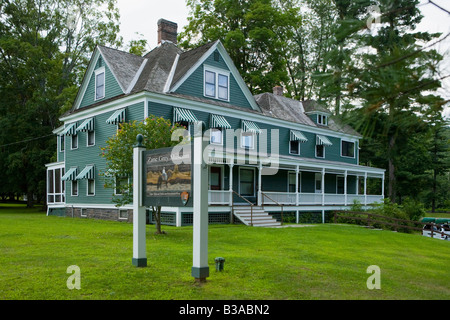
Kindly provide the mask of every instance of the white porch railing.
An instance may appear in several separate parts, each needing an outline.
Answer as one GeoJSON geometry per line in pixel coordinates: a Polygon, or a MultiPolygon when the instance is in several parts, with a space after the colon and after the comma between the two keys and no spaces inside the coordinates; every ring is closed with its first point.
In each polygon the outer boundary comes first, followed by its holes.
{"type": "Polygon", "coordinates": [[[269,197],[264,197],[264,204],[271,205],[277,205],[277,203],[285,205],[295,205],[296,201],[296,193],[278,192],[268,192],[264,191],[264,193],[269,197]]]}
{"type": "Polygon", "coordinates": [[[298,196],[298,204],[301,205],[321,205],[322,203],[322,194],[320,193],[299,193],[298,196]]]}
{"type": "Polygon", "coordinates": [[[208,200],[210,205],[211,204],[222,205],[226,205],[230,203],[230,191],[228,190],[209,190],[208,200]]]}
{"type": "MultiPolygon", "coordinates": [[[[377,202],[379,203],[383,201],[383,196],[379,195],[361,195],[347,194],[347,200],[345,194],[334,194],[324,193],[324,199],[322,199],[322,193],[304,193],[274,192],[263,191],[269,197],[264,197],[264,205],[275,205],[279,204],[288,205],[312,205],[322,205],[322,200],[325,205],[352,205],[356,199],[363,206],[367,200],[367,204],[371,204],[377,202]],[[298,202],[296,202],[296,196],[298,196],[298,202]]],[[[209,204],[222,205],[226,205],[230,204],[230,190],[209,190],[209,204]]]]}

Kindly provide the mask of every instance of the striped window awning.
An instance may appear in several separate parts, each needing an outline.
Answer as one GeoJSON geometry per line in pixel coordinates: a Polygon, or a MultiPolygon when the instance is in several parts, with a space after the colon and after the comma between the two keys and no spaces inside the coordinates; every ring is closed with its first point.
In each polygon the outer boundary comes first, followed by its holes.
{"type": "Polygon", "coordinates": [[[106,123],[116,125],[120,123],[125,122],[126,110],[125,108],[117,110],[106,120],[106,123]]]}
{"type": "Polygon", "coordinates": [[[330,140],[326,137],[321,135],[317,135],[316,138],[316,143],[317,145],[321,145],[332,146],[332,144],[330,140]]]}
{"type": "Polygon", "coordinates": [[[75,135],[76,133],[77,124],[76,122],[71,124],[66,127],[65,128],[62,134],[65,135],[75,135]]]}
{"type": "Polygon", "coordinates": [[[194,114],[190,110],[181,108],[174,107],[173,112],[173,122],[176,123],[182,121],[184,121],[190,123],[194,123],[199,122],[199,121],[194,114]]]}
{"type": "Polygon", "coordinates": [[[76,129],[77,133],[79,131],[85,131],[83,132],[90,131],[94,131],[94,118],[92,118],[84,120],[82,124],[76,129]]]}
{"type": "Polygon", "coordinates": [[[82,179],[94,179],[94,165],[87,165],[76,177],[77,180],[82,179]]]}
{"type": "Polygon", "coordinates": [[[231,126],[225,118],[224,116],[219,115],[211,114],[210,123],[210,127],[213,128],[218,128],[231,129],[231,126]]]}
{"type": "Polygon", "coordinates": [[[61,179],[64,181],[72,181],[76,180],[77,170],[77,169],[75,166],[74,168],[70,168],[64,175],[61,179]]]}
{"type": "Polygon", "coordinates": [[[296,141],[303,142],[307,142],[308,140],[304,135],[302,132],[291,130],[290,133],[290,141],[296,141]]]}
{"type": "Polygon", "coordinates": [[[242,121],[242,128],[243,132],[249,132],[258,134],[261,133],[261,129],[258,126],[258,125],[251,121],[243,120],[242,121]]]}

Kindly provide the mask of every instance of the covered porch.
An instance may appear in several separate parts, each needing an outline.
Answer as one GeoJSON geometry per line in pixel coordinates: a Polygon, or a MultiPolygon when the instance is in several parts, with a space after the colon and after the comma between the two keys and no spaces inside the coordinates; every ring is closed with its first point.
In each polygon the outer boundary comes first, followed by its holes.
{"type": "Polygon", "coordinates": [[[238,164],[234,162],[212,163],[209,167],[209,206],[225,206],[244,205],[250,203],[260,206],[290,206],[299,208],[303,207],[350,206],[355,203],[365,206],[378,202],[382,202],[384,197],[384,170],[376,168],[321,161],[310,163],[299,161],[292,163],[286,161],[280,162],[277,172],[270,175],[264,174],[264,167],[261,163],[257,164],[238,164]]]}

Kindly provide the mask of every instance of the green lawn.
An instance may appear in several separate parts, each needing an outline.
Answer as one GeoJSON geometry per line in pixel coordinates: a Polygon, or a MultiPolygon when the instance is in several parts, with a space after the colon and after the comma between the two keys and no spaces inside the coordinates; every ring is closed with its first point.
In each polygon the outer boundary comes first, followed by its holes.
{"type": "Polygon", "coordinates": [[[17,299],[176,299],[202,300],[231,299],[260,300],[275,299],[450,299],[450,242],[415,235],[368,229],[356,226],[331,224],[283,228],[253,228],[240,225],[211,225],[209,229],[209,256],[210,276],[205,284],[197,284],[190,275],[192,263],[192,227],[163,227],[167,235],[153,235],[154,226],[147,226],[147,246],[148,268],[132,267],[132,225],[127,223],[55,217],[48,217],[36,210],[29,211],[20,206],[10,207],[3,205],[0,209],[0,300],[17,299]],[[77,265],[81,272],[81,290],[69,290],[66,285],[69,275],[66,271],[70,265],[77,265]],[[369,290],[365,284],[370,275],[366,271],[371,264],[381,268],[381,289],[369,290]],[[226,258],[224,272],[215,272],[214,257],[226,258]]]}

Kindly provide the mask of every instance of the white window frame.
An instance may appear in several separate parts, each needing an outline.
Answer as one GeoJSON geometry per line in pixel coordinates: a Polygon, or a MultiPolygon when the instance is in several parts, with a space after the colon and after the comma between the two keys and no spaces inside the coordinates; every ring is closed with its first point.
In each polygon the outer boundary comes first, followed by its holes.
{"type": "Polygon", "coordinates": [[[315,193],[323,193],[322,186],[322,173],[315,172],[317,173],[315,173],[314,184],[314,189],[315,193]],[[320,189],[317,189],[317,181],[320,181],[320,189]]]}
{"type": "Polygon", "coordinates": [[[251,132],[244,132],[242,131],[241,133],[240,146],[242,149],[249,150],[253,150],[255,147],[255,133],[251,132]],[[244,146],[244,137],[251,137],[251,147],[248,147],[244,146]]]}
{"type": "Polygon", "coordinates": [[[221,69],[205,65],[204,64],[203,77],[204,97],[216,99],[222,101],[230,102],[230,72],[226,70],[221,69]],[[214,74],[215,83],[214,96],[212,95],[207,95],[206,90],[206,72],[209,72],[214,74]],[[227,77],[227,97],[226,99],[219,97],[219,75],[227,77]]]}
{"type": "Polygon", "coordinates": [[[224,128],[210,128],[210,143],[216,145],[223,145],[224,128]],[[220,142],[213,142],[212,139],[214,130],[215,131],[219,131],[220,133],[220,142]]]}
{"type": "Polygon", "coordinates": [[[81,208],[80,211],[80,216],[83,217],[87,217],[87,208],[81,208]]]}
{"type": "Polygon", "coordinates": [[[320,145],[316,144],[315,147],[315,157],[319,159],[325,159],[326,151],[326,146],[324,145],[320,145]],[[318,146],[322,146],[323,148],[323,157],[319,157],[317,154],[317,148],[318,146]]]}
{"type": "Polygon", "coordinates": [[[60,135],[58,136],[59,148],[59,152],[64,152],[65,150],[65,135],[60,135]]]}
{"type": "Polygon", "coordinates": [[[71,183],[71,196],[74,197],[78,197],[79,195],[79,184],[78,180],[72,180],[71,183]],[[77,193],[75,194],[74,195],[74,190],[73,185],[74,187],[74,182],[76,182],[76,189],[77,193]]]}
{"type": "Polygon", "coordinates": [[[300,145],[301,145],[300,141],[296,140],[290,140],[289,143],[289,154],[294,155],[300,155],[300,145]],[[296,142],[298,145],[298,151],[297,153],[293,153],[291,150],[291,142],[296,142]]]}
{"type": "Polygon", "coordinates": [[[78,134],[75,134],[71,135],[71,150],[75,150],[78,149],[79,145],[79,141],[78,136],[79,138],[78,134]],[[76,147],[73,146],[74,137],[76,140],[76,147]]]}
{"type": "Polygon", "coordinates": [[[327,126],[328,120],[328,116],[324,114],[319,114],[321,113],[317,114],[317,123],[321,125],[327,126]],[[319,120],[320,118],[320,122],[319,120]]]}
{"type": "Polygon", "coordinates": [[[121,220],[127,220],[128,218],[128,210],[126,209],[118,209],[118,219],[121,220]],[[124,217],[120,214],[123,212],[125,212],[126,216],[124,217]]]}
{"type": "Polygon", "coordinates": [[[357,158],[356,157],[356,142],[354,141],[343,139],[341,139],[341,141],[340,145],[341,151],[340,153],[341,157],[353,159],[357,158]],[[343,148],[342,146],[343,142],[352,143],[353,143],[353,157],[349,156],[343,155],[343,148]]]}
{"type": "Polygon", "coordinates": [[[106,94],[106,80],[105,67],[101,67],[94,71],[95,75],[95,80],[94,95],[94,99],[95,101],[100,100],[105,98],[106,94]],[[97,76],[101,74],[103,73],[103,78],[104,82],[103,87],[103,96],[99,97],[97,97],[97,76]]]}
{"type": "Polygon", "coordinates": [[[95,193],[96,188],[94,187],[96,187],[96,183],[95,179],[86,179],[86,196],[93,197],[91,196],[95,196],[96,192],[95,193]],[[93,181],[93,192],[91,195],[89,192],[89,181],[93,181]]]}
{"type": "Polygon", "coordinates": [[[96,142],[96,139],[95,130],[91,130],[93,131],[86,131],[86,146],[89,147],[95,146],[96,142]],[[93,133],[91,134],[93,134],[93,144],[89,144],[89,134],[93,133]]]}

